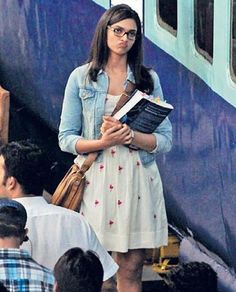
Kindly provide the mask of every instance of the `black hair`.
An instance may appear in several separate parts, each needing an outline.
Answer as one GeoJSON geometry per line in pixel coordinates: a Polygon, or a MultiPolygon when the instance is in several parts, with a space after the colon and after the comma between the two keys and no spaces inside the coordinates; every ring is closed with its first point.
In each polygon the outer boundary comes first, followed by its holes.
{"type": "Polygon", "coordinates": [[[21,186],[22,190],[25,194],[32,194],[40,196],[42,193],[49,169],[49,161],[44,151],[35,144],[27,140],[22,141],[12,142],[7,144],[0,147],[0,155],[2,155],[4,159],[5,165],[5,179],[10,176],[14,177],[21,186]]]}
{"type": "Polygon", "coordinates": [[[137,13],[129,6],[125,4],[119,4],[112,7],[105,12],[101,17],[97,25],[94,36],[92,42],[88,60],[86,61],[92,63],[89,72],[89,78],[93,81],[97,81],[97,76],[99,71],[104,68],[108,60],[109,53],[109,49],[107,45],[107,27],[122,20],[127,19],[133,19],[137,26],[137,35],[134,43],[132,47],[128,53],[127,61],[134,75],[136,86],[136,88],[149,94],[152,92],[154,87],[153,80],[149,72],[149,69],[142,65],[143,59],[143,52],[142,37],[141,24],[140,19],[137,13]]]}
{"type": "Polygon", "coordinates": [[[0,292],[8,292],[9,291],[4,285],[1,281],[0,283],[0,292]]]}
{"type": "Polygon", "coordinates": [[[25,209],[23,205],[18,202],[9,199],[1,198],[0,201],[0,238],[11,237],[16,237],[20,238],[25,236],[25,227],[27,219],[27,214],[25,209]]]}
{"type": "Polygon", "coordinates": [[[96,254],[92,250],[84,251],[80,248],[76,247],[70,249],[61,256],[57,262],[54,268],[54,274],[58,289],[59,292],[79,292],[100,292],[102,287],[103,279],[103,268],[101,263],[99,259],[96,254]]]}
{"type": "Polygon", "coordinates": [[[191,262],[187,263],[180,264],[176,267],[170,270],[165,277],[166,277],[166,281],[169,287],[169,291],[176,292],[217,292],[217,274],[210,265],[204,262],[191,262]]]}

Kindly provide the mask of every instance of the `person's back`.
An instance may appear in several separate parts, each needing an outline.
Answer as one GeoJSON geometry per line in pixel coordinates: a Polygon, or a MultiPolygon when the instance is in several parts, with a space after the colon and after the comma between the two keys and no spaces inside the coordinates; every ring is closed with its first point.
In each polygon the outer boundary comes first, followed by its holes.
{"type": "Polygon", "coordinates": [[[9,291],[53,291],[53,282],[54,284],[53,276],[50,270],[34,261],[29,254],[25,251],[20,249],[14,248],[0,248],[0,280],[9,291]]]}
{"type": "Polygon", "coordinates": [[[79,248],[72,248],[62,255],[56,264],[54,269],[55,283],[55,292],[69,292],[100,292],[102,287],[103,279],[103,269],[100,261],[98,257],[91,250],[85,251],[79,248]]]}
{"type": "Polygon", "coordinates": [[[41,197],[23,197],[25,198],[15,199],[23,204],[27,211],[28,217],[27,226],[29,229],[29,241],[23,244],[23,248],[31,252],[32,257],[52,270],[60,255],[61,255],[72,247],[78,247],[78,246],[84,250],[92,250],[98,254],[105,270],[104,275],[104,280],[108,279],[116,272],[117,266],[99,242],[93,230],[83,216],[73,211],[57,206],[49,204],[41,197]]]}
{"type": "Polygon", "coordinates": [[[0,282],[10,291],[53,291],[54,279],[52,272],[45,267],[39,264],[29,255],[27,251],[19,249],[22,242],[28,240],[27,231],[25,227],[27,216],[25,209],[20,203],[7,199],[1,199],[0,200],[0,282]]]}
{"type": "Polygon", "coordinates": [[[3,180],[0,184],[0,196],[5,195],[21,203],[26,209],[28,215],[27,226],[29,229],[29,241],[23,245],[23,248],[29,251],[30,255],[37,261],[48,268],[52,269],[60,256],[68,249],[74,247],[80,247],[86,250],[94,250],[101,260],[104,270],[104,281],[111,277],[116,273],[118,266],[107,252],[101,245],[92,229],[83,216],[76,212],[54,205],[48,204],[42,196],[43,188],[49,169],[49,165],[48,160],[44,152],[36,145],[27,141],[20,141],[9,143],[0,147],[0,169],[3,180]]]}

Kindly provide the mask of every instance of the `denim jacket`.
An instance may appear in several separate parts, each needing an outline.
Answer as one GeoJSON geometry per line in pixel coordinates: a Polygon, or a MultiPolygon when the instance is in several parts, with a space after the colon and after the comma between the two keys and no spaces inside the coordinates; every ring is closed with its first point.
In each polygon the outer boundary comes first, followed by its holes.
{"type": "MultiPolygon", "coordinates": [[[[100,135],[100,128],[102,124],[102,120],[105,110],[105,101],[108,89],[108,83],[109,83],[107,74],[102,70],[98,73],[97,82],[88,82],[88,74],[89,64],[85,64],[77,68],[71,73],[66,86],[59,129],[59,145],[62,151],[68,152],[78,156],[78,154],[75,148],[78,139],[97,139],[100,135]]],[[[172,125],[167,117],[156,129],[153,134],[156,136],[157,147],[152,152],[148,152],[143,150],[138,150],[142,164],[147,165],[154,161],[155,157],[154,156],[155,153],[164,153],[169,151],[172,146],[172,125]]],[[[152,93],[153,96],[158,96],[163,99],[162,89],[161,88],[158,75],[152,70],[150,72],[154,81],[154,89],[152,93]]],[[[127,80],[134,81],[134,77],[129,67],[128,68],[127,80]]],[[[97,159],[101,160],[101,154],[97,159]]]]}

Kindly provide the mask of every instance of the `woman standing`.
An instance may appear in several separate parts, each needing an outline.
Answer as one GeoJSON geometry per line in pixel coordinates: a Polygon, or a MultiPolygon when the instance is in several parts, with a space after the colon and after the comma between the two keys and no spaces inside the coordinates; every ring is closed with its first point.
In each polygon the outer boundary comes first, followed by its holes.
{"type": "Polygon", "coordinates": [[[163,98],[158,76],[154,71],[148,69],[142,65],[142,37],[140,20],[136,12],[126,5],[122,4],[111,7],[103,14],[98,23],[96,29],[87,63],[77,68],[71,73],[66,87],[59,131],[59,143],[62,150],[77,155],[75,162],[80,166],[83,162],[87,153],[97,151],[101,152],[96,160],[86,174],[87,184],[81,209],[81,213],[86,217],[94,229],[98,237],[107,250],[116,252],[116,260],[120,268],[117,274],[117,286],[119,291],[141,291],[141,279],[145,248],[155,248],[167,244],[168,230],[161,178],[155,160],[155,153],[163,153],[171,150],[172,140],[172,127],[167,117],[152,134],[146,134],[134,131],[110,116],[128,80],[136,84],[136,88],[156,97],[163,98]],[[138,150],[132,150],[124,145],[133,144],[138,150]]]}

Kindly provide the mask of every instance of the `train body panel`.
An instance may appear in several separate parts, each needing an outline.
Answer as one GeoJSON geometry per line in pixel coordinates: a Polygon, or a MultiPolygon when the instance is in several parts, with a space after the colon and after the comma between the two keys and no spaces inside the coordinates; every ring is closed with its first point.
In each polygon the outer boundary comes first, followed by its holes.
{"type": "Polygon", "coordinates": [[[149,52],[149,56],[161,79],[163,90],[168,101],[174,105],[175,109],[170,116],[172,122],[174,143],[171,152],[162,157],[158,158],[163,178],[168,213],[175,222],[193,231],[194,235],[212,249],[219,254],[231,265],[235,267],[236,257],[232,254],[235,243],[235,234],[229,234],[227,229],[234,230],[232,219],[234,217],[235,203],[234,199],[236,183],[236,169],[235,165],[236,153],[235,137],[236,133],[236,113],[235,108],[210,89],[197,75],[192,73],[161,50],[154,48],[149,42],[145,46],[149,52]],[[152,51],[159,56],[155,62],[152,51]]]}
{"type": "Polygon", "coordinates": [[[0,63],[1,83],[11,90],[11,91],[20,101],[24,105],[47,124],[53,130],[57,131],[65,85],[71,71],[77,66],[85,61],[98,17],[105,10],[91,1],[71,1],[0,1],[0,63]]]}

